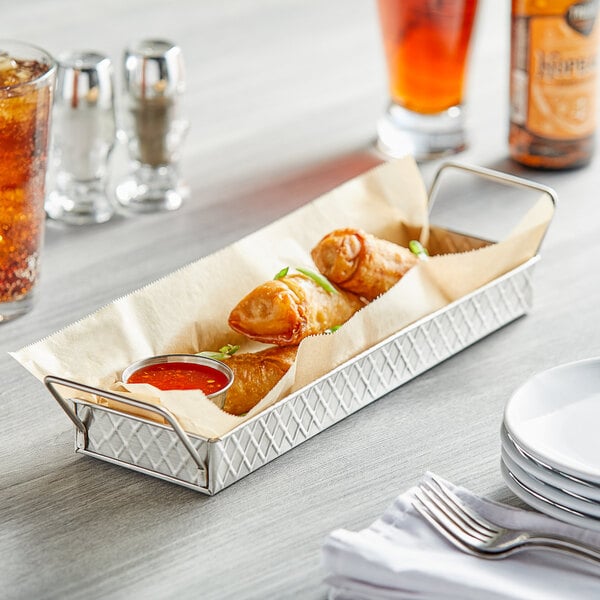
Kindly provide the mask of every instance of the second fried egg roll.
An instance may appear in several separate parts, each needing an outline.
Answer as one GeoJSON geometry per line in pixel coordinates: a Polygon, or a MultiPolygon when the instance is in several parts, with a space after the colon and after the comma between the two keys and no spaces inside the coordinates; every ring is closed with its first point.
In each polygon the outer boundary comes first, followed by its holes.
{"type": "Polygon", "coordinates": [[[342,324],[364,305],[357,295],[336,288],[334,292],[327,291],[311,278],[302,274],[292,274],[260,285],[243,298],[230,313],[229,324],[232,329],[250,338],[264,343],[280,345],[296,345],[307,336],[322,333],[329,328],[342,324]]]}
{"type": "Polygon", "coordinates": [[[297,346],[277,346],[253,353],[235,354],[224,363],[231,368],[234,373],[234,381],[227,393],[223,409],[230,414],[239,415],[245,414],[255,406],[277,383],[290,368],[297,354],[297,346]]]}
{"type": "Polygon", "coordinates": [[[418,258],[408,249],[399,245],[376,237],[359,229],[346,228],[336,230],[326,235],[311,251],[311,255],[320,272],[338,286],[361,296],[370,301],[388,290],[396,283],[418,262],[418,258]]]}

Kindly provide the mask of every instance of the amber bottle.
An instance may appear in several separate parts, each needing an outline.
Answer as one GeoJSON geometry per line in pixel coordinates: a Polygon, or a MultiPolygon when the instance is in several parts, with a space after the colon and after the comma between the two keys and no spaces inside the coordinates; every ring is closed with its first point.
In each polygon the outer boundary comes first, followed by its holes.
{"type": "Polygon", "coordinates": [[[590,161],[594,150],[596,98],[597,45],[599,27],[597,21],[599,0],[512,0],[511,38],[510,117],[509,147],[512,158],[525,165],[543,169],[560,169],[584,166],[590,161]]]}

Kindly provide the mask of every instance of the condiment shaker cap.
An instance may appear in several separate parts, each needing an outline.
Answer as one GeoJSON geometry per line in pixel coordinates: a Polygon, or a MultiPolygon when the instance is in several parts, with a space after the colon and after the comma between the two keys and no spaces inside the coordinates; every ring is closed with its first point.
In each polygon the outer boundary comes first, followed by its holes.
{"type": "Polygon", "coordinates": [[[91,51],[75,51],[58,55],[58,67],[55,96],[55,104],[59,104],[76,109],[85,107],[89,108],[112,109],[114,92],[112,78],[113,74],[111,61],[108,57],[100,53],[91,51]]]}
{"type": "Polygon", "coordinates": [[[178,46],[167,40],[142,40],[132,44],[126,49],[124,57],[124,79],[125,89],[128,94],[136,98],[173,97],[183,92],[184,82],[184,70],[182,52],[178,46]]]}

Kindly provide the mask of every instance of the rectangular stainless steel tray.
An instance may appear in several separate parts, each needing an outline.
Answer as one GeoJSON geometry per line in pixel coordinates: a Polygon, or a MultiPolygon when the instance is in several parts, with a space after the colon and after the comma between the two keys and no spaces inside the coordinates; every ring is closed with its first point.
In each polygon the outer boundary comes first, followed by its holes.
{"type": "MultiPolygon", "coordinates": [[[[526,313],[532,306],[532,278],[535,265],[540,258],[536,255],[525,263],[472,293],[421,319],[277,403],[218,439],[208,439],[186,433],[168,411],[121,395],[53,376],[46,377],[45,385],[76,426],[75,448],[77,452],[91,456],[160,478],[211,495],[216,493],[332,425],[526,313]],[[163,425],[76,398],[66,399],[62,388],[88,393],[152,411],[166,420],[170,425],[163,425]]],[[[441,172],[447,168],[461,169],[504,184],[533,189],[548,195],[555,202],[554,192],[545,186],[486,169],[448,163],[441,168],[433,183],[430,198],[435,196],[441,172]]]]}

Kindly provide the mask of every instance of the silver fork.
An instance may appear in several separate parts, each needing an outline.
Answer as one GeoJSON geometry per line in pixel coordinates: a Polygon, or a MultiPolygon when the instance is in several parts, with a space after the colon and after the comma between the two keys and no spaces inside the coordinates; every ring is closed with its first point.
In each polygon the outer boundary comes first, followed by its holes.
{"type": "Polygon", "coordinates": [[[525,531],[505,528],[492,523],[470,508],[440,481],[432,477],[433,485],[427,482],[421,483],[415,493],[414,508],[440,533],[453,544],[469,554],[488,559],[500,559],[525,549],[542,548],[565,553],[600,564],[600,550],[594,549],[578,541],[563,536],[539,534],[525,531]]]}

